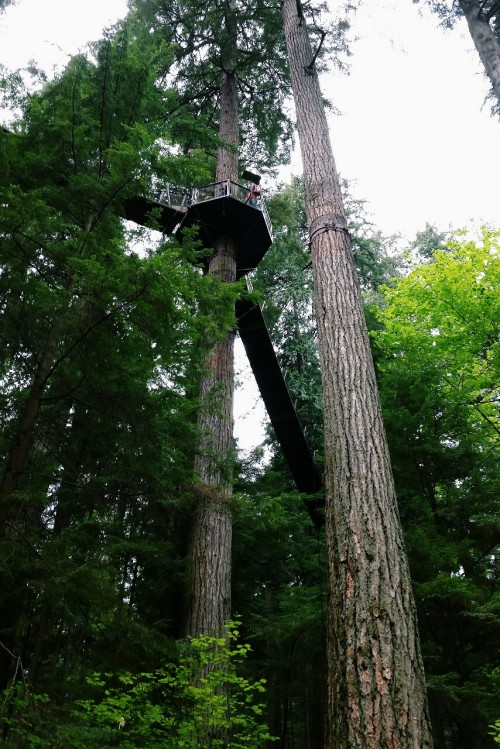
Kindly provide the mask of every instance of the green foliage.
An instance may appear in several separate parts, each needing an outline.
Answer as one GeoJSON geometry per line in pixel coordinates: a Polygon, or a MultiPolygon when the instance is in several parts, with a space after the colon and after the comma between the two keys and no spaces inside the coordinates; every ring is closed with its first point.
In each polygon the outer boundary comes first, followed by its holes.
{"type": "Polygon", "coordinates": [[[415,258],[417,263],[432,261],[434,253],[438,250],[446,250],[446,242],[449,238],[449,234],[438,231],[434,226],[427,223],[424,230],[417,233],[414,241],[410,245],[409,249],[412,258],[415,258]]]}
{"type": "Polygon", "coordinates": [[[490,726],[493,730],[490,735],[492,735],[496,743],[500,743],[500,719],[490,726]]]}
{"type": "Polygon", "coordinates": [[[42,736],[38,735],[38,730],[33,731],[33,726],[41,723],[41,716],[49,701],[47,694],[36,694],[30,689],[28,679],[24,678],[18,682],[15,681],[6,688],[0,696],[0,718],[3,731],[8,731],[11,738],[8,743],[3,744],[4,748],[22,746],[28,749],[37,749],[50,746],[57,746],[57,744],[47,744],[42,736]]]}
{"type": "Polygon", "coordinates": [[[434,254],[430,263],[418,266],[385,290],[385,302],[378,314],[379,329],[372,333],[377,355],[379,381],[401,513],[419,611],[420,629],[435,728],[441,745],[483,749],[487,724],[495,717],[495,703],[500,695],[498,679],[494,677],[500,647],[498,523],[499,509],[500,414],[499,410],[500,362],[500,308],[498,294],[500,279],[500,234],[485,227],[475,238],[460,233],[434,254]]]}
{"type": "Polygon", "coordinates": [[[278,491],[284,482],[276,470],[271,477],[265,474],[241,488],[245,493],[236,497],[233,560],[238,573],[233,582],[234,608],[241,613],[245,629],[244,636],[252,645],[247,667],[250,673],[266,676],[269,685],[267,694],[271,733],[281,736],[283,741],[295,741],[297,746],[321,746],[324,719],[326,578],[325,574],[326,556],[324,533],[314,529],[304,503],[304,498],[295,492],[285,494],[278,491]]]}
{"type": "MultiPolygon", "coordinates": [[[[175,105],[201,122],[217,127],[219,119],[219,90],[221,76],[224,70],[230,68],[238,78],[241,137],[239,156],[243,162],[261,170],[268,169],[285,162],[289,155],[293,129],[286,105],[290,92],[285,45],[279,7],[256,2],[246,3],[245,12],[237,12],[233,17],[236,24],[238,56],[228,65],[226,59],[228,35],[225,23],[229,14],[225,3],[206,5],[201,13],[199,4],[193,0],[177,0],[167,3],[157,0],[133,0],[133,14],[143,23],[148,23],[156,36],[174,44],[177,64],[175,85],[176,93],[169,111],[175,111],[175,105]]],[[[203,148],[213,157],[216,152],[216,143],[206,138],[206,133],[190,129],[188,136],[184,138],[185,149],[203,148]]],[[[182,120],[174,118],[174,133],[178,138],[183,129],[182,120]]]]}
{"type": "MultiPolygon", "coordinates": [[[[57,707],[50,704],[46,695],[34,695],[20,685],[4,692],[4,704],[9,703],[10,718],[6,719],[12,742],[22,737],[27,749],[64,747],[68,749],[104,749],[117,746],[127,749],[162,747],[166,749],[262,749],[271,738],[263,720],[264,707],[261,703],[265,690],[265,680],[251,681],[239,673],[250,646],[238,643],[237,623],[229,623],[226,637],[219,638],[203,636],[179,643],[179,656],[177,660],[151,672],[130,673],[126,672],[95,674],[86,678],[90,697],[78,701],[71,715],[60,715],[57,724],[51,724],[57,713],[57,707]]],[[[16,743],[6,743],[6,749],[16,743]]]]}
{"type": "Polygon", "coordinates": [[[297,181],[273,198],[269,207],[273,223],[274,239],[273,245],[259,266],[256,277],[256,286],[265,300],[264,314],[277,355],[289,389],[293,396],[297,412],[307,431],[309,442],[314,450],[321,446],[321,393],[319,365],[312,298],[313,287],[310,257],[304,237],[303,195],[301,182],[297,181]]]}
{"type": "Polygon", "coordinates": [[[169,656],[179,625],[186,523],[182,513],[192,472],[198,379],[206,347],[234,323],[235,286],[219,284],[199,271],[204,251],[193,237],[181,244],[158,234],[126,227],[121,217],[125,198],[151,193],[161,181],[181,177],[189,183],[206,173],[200,157],[179,157],[161,115],[168,94],[157,82],[172,60],[171,48],[153,48],[137,28],[120,27],[93,48],[93,58],[76,57],[65,71],[40,92],[14,100],[22,109],[13,134],[1,133],[2,174],[0,289],[1,350],[0,449],[3,473],[20,435],[30,435],[15,487],[2,501],[9,522],[2,524],[0,547],[0,642],[0,680],[3,687],[12,677],[16,662],[12,653],[20,653],[34,686],[62,706],[80,696],[86,675],[98,664],[107,671],[122,667],[147,669],[169,656]],[[36,401],[26,428],[26,415],[35,391],[36,401]],[[45,365],[40,383],[34,375],[45,365]]]}
{"type": "MultiPolygon", "coordinates": [[[[321,746],[324,711],[324,535],[314,532],[300,495],[284,492],[293,482],[277,457],[264,475],[240,479],[241,496],[235,498],[234,601],[242,615],[252,652],[233,639],[200,638],[180,646],[176,641],[180,627],[199,376],[204,349],[234,324],[234,300],[240,289],[199,273],[205,251],[192,235],[182,243],[124,226],[120,217],[125,198],[153,194],[166,181],[188,185],[211,180],[217,148],[218,94],[226,35],[221,4],[201,9],[195,2],[136,0],[131,16],[42,89],[27,96],[20,73],[5,79],[4,93],[21,113],[13,127],[15,138],[0,130],[0,237],[1,457],[7,460],[38,364],[54,340],[50,371],[40,402],[29,453],[12,501],[9,531],[0,544],[0,643],[0,676],[7,685],[0,704],[5,747],[85,749],[113,747],[263,747],[268,740],[260,701],[266,698],[272,733],[297,746],[321,746]],[[262,673],[270,685],[265,695],[262,673]]],[[[498,233],[487,231],[475,242],[459,236],[443,247],[443,236],[427,226],[411,249],[428,262],[394,283],[381,304],[380,285],[398,274],[391,239],[382,237],[366,218],[363,203],[345,195],[353,247],[365,302],[384,307],[375,321],[370,310],[384,409],[420,617],[420,626],[438,748],[483,749],[489,726],[498,715],[500,640],[498,582],[498,386],[499,380],[498,233]]],[[[321,397],[312,300],[312,280],[300,181],[295,182],[270,203],[276,240],[259,270],[257,284],[281,363],[311,446],[321,451],[321,397]]],[[[253,3],[238,15],[238,71],[244,160],[269,169],[286,157],[292,128],[285,105],[289,84],[279,8],[253,3]]],[[[345,26],[333,40],[340,50],[345,26]]],[[[45,76],[30,70],[37,87],[45,76]]]]}

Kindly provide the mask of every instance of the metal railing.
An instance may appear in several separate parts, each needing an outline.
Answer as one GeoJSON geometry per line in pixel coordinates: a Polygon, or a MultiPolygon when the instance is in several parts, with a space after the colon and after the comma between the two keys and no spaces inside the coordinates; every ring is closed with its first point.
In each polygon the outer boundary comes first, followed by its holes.
{"type": "Polygon", "coordinates": [[[192,190],[191,188],[176,186],[167,183],[164,189],[159,193],[158,202],[163,205],[174,208],[178,208],[186,210],[192,204],[192,190]]]}
{"type": "Polygon", "coordinates": [[[229,180],[224,180],[192,189],[192,202],[196,203],[229,195],[243,202],[248,194],[248,187],[229,180]]]}
{"type": "MultiPolygon", "coordinates": [[[[159,195],[158,202],[173,208],[185,211],[191,205],[227,196],[232,197],[244,203],[249,191],[248,187],[229,180],[223,181],[212,183],[199,187],[188,188],[167,184],[159,195]]],[[[267,227],[270,235],[272,236],[272,225],[264,199],[260,195],[257,199],[257,204],[253,207],[262,212],[267,227]]]]}

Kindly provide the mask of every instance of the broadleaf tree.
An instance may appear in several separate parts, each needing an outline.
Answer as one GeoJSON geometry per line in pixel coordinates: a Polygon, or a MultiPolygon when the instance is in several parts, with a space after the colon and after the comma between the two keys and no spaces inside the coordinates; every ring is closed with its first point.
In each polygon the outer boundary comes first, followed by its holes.
{"type": "Polygon", "coordinates": [[[500,375],[498,290],[500,263],[498,232],[485,227],[474,235],[459,232],[443,246],[438,246],[431,261],[418,266],[385,291],[385,300],[378,313],[379,329],[373,332],[382,400],[418,607],[436,746],[474,749],[488,745],[488,725],[495,719],[498,701],[499,600],[498,472],[500,441],[498,396],[500,375]]]}

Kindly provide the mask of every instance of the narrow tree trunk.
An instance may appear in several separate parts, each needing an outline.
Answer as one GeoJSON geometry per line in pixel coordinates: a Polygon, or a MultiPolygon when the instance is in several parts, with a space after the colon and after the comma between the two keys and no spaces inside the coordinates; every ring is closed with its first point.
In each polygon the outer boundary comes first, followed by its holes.
{"type": "Polygon", "coordinates": [[[59,338],[59,332],[56,324],[49,333],[47,341],[31,384],[30,388],[16,432],[12,440],[9,454],[0,485],[0,535],[5,534],[5,526],[12,508],[10,497],[18,487],[19,481],[24,469],[25,462],[33,442],[34,429],[47,383],[51,373],[54,360],[54,355],[59,338]]]}
{"type": "Polygon", "coordinates": [[[492,86],[500,108],[500,41],[491,28],[487,18],[480,11],[478,3],[468,0],[459,0],[459,5],[463,12],[466,19],[471,37],[492,86]]]}
{"type": "Polygon", "coordinates": [[[328,674],[327,749],[425,749],[432,747],[421,656],[419,650],[416,616],[368,336],[324,108],[304,18],[295,0],[284,0],[282,6],[304,173],[307,215],[311,244],[324,405],[326,510],[329,598],[327,645],[328,674]]]}
{"type": "MultiPolygon", "coordinates": [[[[234,361],[234,331],[230,331],[222,341],[218,342],[208,356],[205,375],[201,385],[201,406],[198,421],[200,444],[195,464],[196,490],[196,508],[188,557],[188,604],[185,629],[185,634],[192,637],[201,634],[221,635],[230,617],[232,520],[230,503],[232,492],[234,361]]],[[[239,143],[237,81],[235,76],[236,56],[235,5],[231,0],[226,7],[227,44],[221,55],[223,70],[220,91],[220,124],[219,133],[222,144],[218,153],[216,181],[236,180],[238,175],[237,151],[239,143]]],[[[235,250],[232,240],[222,234],[216,241],[208,272],[229,283],[236,281],[236,267],[235,250]]]]}
{"type": "MultiPolygon", "coordinates": [[[[44,347],[39,358],[36,370],[31,383],[28,395],[21,414],[16,431],[12,439],[7,461],[0,484],[0,537],[6,533],[6,525],[12,510],[11,496],[17,489],[30,451],[33,443],[35,426],[48,382],[52,374],[58,345],[63,334],[65,309],[58,309],[54,316],[54,322],[48,332],[44,347]]],[[[93,214],[89,214],[84,227],[88,234],[92,229],[95,218],[93,214]]],[[[68,276],[65,288],[69,292],[73,285],[72,276],[68,276]]],[[[82,253],[85,246],[85,239],[81,246],[82,253]]]]}

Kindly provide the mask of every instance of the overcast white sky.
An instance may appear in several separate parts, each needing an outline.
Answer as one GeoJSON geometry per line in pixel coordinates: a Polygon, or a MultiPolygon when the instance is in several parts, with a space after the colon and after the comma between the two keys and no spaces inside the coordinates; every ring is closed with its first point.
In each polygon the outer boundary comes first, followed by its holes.
{"type": "MultiPolygon", "coordinates": [[[[471,221],[484,222],[500,228],[500,147],[500,123],[490,117],[488,104],[483,105],[488,86],[464,24],[453,31],[441,31],[435,17],[408,0],[369,0],[356,14],[353,29],[359,39],[352,45],[351,72],[349,76],[332,73],[322,80],[324,93],[332,99],[342,114],[331,118],[332,144],[339,172],[352,183],[351,191],[356,198],[365,199],[374,224],[386,234],[400,234],[410,239],[429,222],[441,229],[460,228],[471,221]]],[[[127,13],[126,0],[17,0],[17,6],[9,8],[0,18],[0,62],[12,68],[24,65],[32,58],[49,70],[55,65],[63,65],[68,56],[100,36],[102,29],[127,13]]],[[[244,418],[256,398],[250,393],[240,394],[236,412],[239,425],[238,434],[248,433],[244,418]]],[[[293,171],[298,174],[301,167],[293,165],[293,171]]]]}
{"type": "Polygon", "coordinates": [[[331,127],[333,147],[339,170],[349,181],[355,180],[356,197],[367,199],[376,224],[386,233],[401,233],[411,237],[429,221],[442,229],[462,227],[470,218],[500,226],[500,190],[498,177],[500,164],[500,121],[491,119],[489,102],[483,106],[489,88],[464,22],[452,32],[439,29],[436,16],[427,12],[419,16],[420,7],[409,0],[370,1],[357,15],[355,28],[361,39],[353,46],[352,69],[350,77],[331,75],[325,88],[343,114],[332,121],[331,127]]]}

